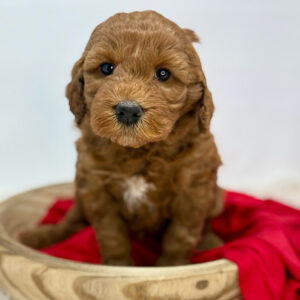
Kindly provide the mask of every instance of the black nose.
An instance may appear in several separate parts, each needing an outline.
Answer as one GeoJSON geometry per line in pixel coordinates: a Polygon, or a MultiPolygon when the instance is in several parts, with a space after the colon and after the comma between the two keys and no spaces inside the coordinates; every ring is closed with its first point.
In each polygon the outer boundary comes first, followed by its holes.
{"type": "Polygon", "coordinates": [[[142,108],[137,102],[129,100],[125,100],[121,102],[115,107],[115,114],[119,122],[126,125],[131,125],[137,123],[137,122],[143,114],[143,110],[142,108]]]}

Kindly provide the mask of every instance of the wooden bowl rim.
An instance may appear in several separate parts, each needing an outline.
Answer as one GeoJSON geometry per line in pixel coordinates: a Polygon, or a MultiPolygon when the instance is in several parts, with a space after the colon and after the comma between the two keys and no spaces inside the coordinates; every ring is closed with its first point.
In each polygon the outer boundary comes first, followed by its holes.
{"type": "MultiPolygon", "coordinates": [[[[239,272],[236,264],[226,259],[221,259],[209,262],[188,265],[180,266],[154,267],[116,266],[100,265],[78,262],[65,259],[59,258],[44,254],[21,244],[21,243],[9,236],[9,235],[2,224],[0,224],[0,245],[6,249],[11,253],[21,255],[27,259],[45,264],[50,267],[54,268],[58,268],[63,265],[64,269],[66,268],[76,270],[90,272],[94,272],[99,275],[103,275],[107,277],[112,277],[116,275],[126,277],[147,277],[164,276],[171,277],[172,275],[177,277],[183,274],[203,274],[215,272],[222,270],[239,272]]],[[[0,203],[0,212],[4,212],[14,201],[16,202],[20,201],[19,197],[30,192],[36,192],[40,190],[66,185],[71,183],[63,183],[45,186],[23,192],[10,197],[0,203]]]]}

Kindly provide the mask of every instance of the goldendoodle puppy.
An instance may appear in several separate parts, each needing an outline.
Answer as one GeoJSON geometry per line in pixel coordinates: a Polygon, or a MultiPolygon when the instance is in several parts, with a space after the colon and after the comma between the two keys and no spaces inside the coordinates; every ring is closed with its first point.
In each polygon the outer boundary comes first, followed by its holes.
{"type": "Polygon", "coordinates": [[[98,242],[101,246],[102,260],[103,264],[120,265],[132,265],[128,232],[162,232],[162,247],[158,265],[176,265],[188,263],[191,255],[203,239],[207,221],[221,211],[221,197],[216,183],[217,173],[220,160],[214,140],[209,128],[214,106],[198,56],[191,43],[198,40],[193,31],[181,28],[158,13],[151,11],[116,14],[95,28],[81,57],[75,64],[72,71],[72,78],[66,89],[66,95],[78,126],[82,134],[76,144],[78,153],[76,177],[75,205],[62,222],[57,225],[49,225],[25,232],[21,236],[21,240],[26,244],[36,248],[46,247],[63,239],[89,223],[94,227],[98,242]]]}

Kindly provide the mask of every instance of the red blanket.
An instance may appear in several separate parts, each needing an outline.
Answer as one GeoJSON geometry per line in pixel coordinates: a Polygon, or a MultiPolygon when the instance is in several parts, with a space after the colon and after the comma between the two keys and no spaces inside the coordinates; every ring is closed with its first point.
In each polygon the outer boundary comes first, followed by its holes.
{"type": "MultiPolygon", "coordinates": [[[[236,263],[239,269],[239,281],[242,294],[245,300],[291,300],[300,299],[300,211],[270,200],[263,201],[256,198],[233,192],[227,192],[225,196],[225,209],[223,214],[212,221],[213,230],[226,242],[224,246],[204,252],[196,251],[191,258],[191,263],[197,263],[226,258],[236,263]]],[[[101,263],[101,257],[92,227],[87,227],[80,231],[64,241],[41,251],[54,256],[82,262],[101,263]]],[[[160,243],[152,238],[140,241],[131,236],[132,250],[132,256],[136,265],[154,265],[160,250],[160,243]]],[[[58,199],[50,209],[42,221],[43,224],[59,222],[72,205],[72,199],[58,199]]]]}

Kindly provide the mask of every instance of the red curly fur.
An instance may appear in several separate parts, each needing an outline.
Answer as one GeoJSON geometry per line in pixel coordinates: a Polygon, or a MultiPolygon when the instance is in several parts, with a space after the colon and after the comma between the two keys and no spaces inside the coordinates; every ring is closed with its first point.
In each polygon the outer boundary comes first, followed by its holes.
{"type": "Polygon", "coordinates": [[[174,23],[153,11],[138,12],[117,14],[95,28],[81,57],[73,67],[71,82],[67,85],[66,94],[77,124],[82,134],[77,143],[78,158],[75,184],[76,188],[76,202],[74,207],[60,224],[45,226],[23,233],[21,238],[24,243],[37,248],[48,246],[65,238],[88,223],[93,226],[101,248],[103,264],[131,265],[130,246],[128,235],[129,230],[139,232],[163,232],[162,253],[157,265],[175,265],[188,263],[193,250],[199,245],[205,225],[210,218],[221,210],[219,192],[216,182],[218,168],[220,160],[214,140],[209,127],[214,108],[211,95],[208,89],[199,58],[192,45],[198,39],[193,31],[181,28],[174,23]],[[144,115],[136,126],[121,126],[115,117],[113,108],[123,99],[133,99],[143,107],[144,115]],[[154,75],[156,70],[161,67],[171,70],[171,77],[166,82],[158,81],[154,75]],[[116,65],[113,75],[105,77],[99,70],[99,66],[106,61],[116,65]]]}

